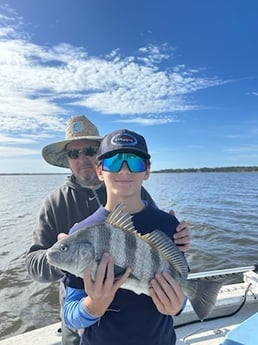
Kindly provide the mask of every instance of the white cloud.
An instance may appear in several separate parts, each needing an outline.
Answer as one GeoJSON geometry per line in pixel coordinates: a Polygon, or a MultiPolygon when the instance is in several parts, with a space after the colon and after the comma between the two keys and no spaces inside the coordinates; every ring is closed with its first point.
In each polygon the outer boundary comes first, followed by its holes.
{"type": "Polygon", "coordinates": [[[23,144],[28,144],[33,143],[36,141],[31,138],[20,138],[8,136],[0,135],[0,143],[4,142],[5,143],[23,144]]]}
{"type": "Polygon", "coordinates": [[[160,46],[156,46],[152,44],[149,44],[149,45],[145,47],[140,47],[139,52],[143,54],[143,57],[139,56],[138,59],[139,61],[143,61],[146,65],[153,66],[159,63],[172,57],[171,50],[174,50],[171,48],[166,44],[164,44],[160,46]]]}
{"type": "Polygon", "coordinates": [[[180,121],[174,118],[166,117],[164,117],[160,118],[148,116],[149,117],[133,117],[126,119],[122,119],[114,121],[115,122],[119,123],[134,124],[138,124],[144,126],[150,126],[161,125],[170,123],[174,122],[178,122],[180,121]]]}
{"type": "Polygon", "coordinates": [[[4,157],[8,158],[12,157],[12,159],[16,157],[25,156],[35,155],[39,155],[40,154],[40,150],[29,149],[25,148],[14,147],[8,146],[0,146],[0,157],[4,157]]]}
{"type": "MultiPolygon", "coordinates": [[[[92,57],[82,48],[63,43],[51,47],[38,45],[32,42],[26,32],[22,32],[20,26],[23,20],[12,14],[12,17],[5,16],[0,26],[0,105],[0,127],[2,131],[17,131],[22,133],[28,130],[33,131],[40,129],[59,131],[63,130],[64,120],[59,118],[60,114],[69,115],[69,106],[81,106],[105,114],[134,115],[138,117],[134,120],[139,122],[139,115],[162,114],[199,109],[198,105],[192,103],[189,96],[196,91],[225,83],[218,79],[211,79],[199,76],[198,70],[189,70],[184,64],[163,70],[159,65],[162,61],[170,59],[172,50],[166,44],[160,47],[152,45],[140,48],[138,56],[121,57],[118,49],[113,51],[107,56],[103,58],[92,57]]],[[[158,123],[146,118],[145,123],[158,123]]]]}

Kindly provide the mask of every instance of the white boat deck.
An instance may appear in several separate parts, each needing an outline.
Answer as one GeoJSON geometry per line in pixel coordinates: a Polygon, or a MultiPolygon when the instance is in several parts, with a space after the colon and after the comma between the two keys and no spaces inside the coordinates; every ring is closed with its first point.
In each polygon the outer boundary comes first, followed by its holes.
{"type": "MultiPolygon", "coordinates": [[[[177,328],[176,327],[177,341],[176,345],[221,345],[225,339],[225,337],[230,331],[234,329],[251,316],[258,312],[258,300],[256,304],[246,304],[243,309],[233,316],[217,319],[210,321],[206,321],[177,328]]],[[[258,339],[256,338],[252,345],[258,345],[258,339]]],[[[258,329],[258,327],[255,328],[258,329]]]]}
{"type": "MultiPolygon", "coordinates": [[[[238,326],[239,324],[258,311],[258,301],[257,304],[247,304],[239,313],[234,316],[201,323],[198,323],[182,327],[176,329],[177,339],[178,339],[176,345],[220,345],[222,344],[226,334],[231,330],[238,326]]],[[[57,323],[51,325],[6,339],[0,341],[0,345],[61,345],[61,337],[55,334],[61,324],[57,323]]],[[[257,345],[256,341],[253,345],[257,345]]]]}
{"type": "MultiPolygon", "coordinates": [[[[213,312],[209,317],[210,321],[206,321],[200,322],[195,315],[190,304],[188,303],[184,312],[181,316],[175,318],[175,325],[186,324],[185,326],[180,327],[176,327],[177,341],[176,345],[222,345],[226,335],[231,331],[239,326],[243,322],[258,312],[258,275],[252,271],[244,273],[244,283],[227,285],[222,288],[218,297],[216,307],[213,312]],[[244,306],[236,313],[234,315],[225,317],[226,315],[230,315],[236,311],[242,305],[244,306]],[[245,294],[246,296],[245,304],[243,303],[245,294]],[[189,323],[194,321],[199,321],[191,324],[189,323]]],[[[258,345],[258,333],[256,333],[257,335],[254,342],[247,345],[258,345]]],[[[258,331],[258,324],[254,331],[254,332],[258,332],[258,331]]],[[[243,344],[239,342],[238,345],[245,345],[248,343],[243,344]]]]}
{"type": "Polygon", "coordinates": [[[57,330],[61,327],[60,323],[57,323],[44,327],[31,331],[9,338],[0,341],[0,345],[61,345],[61,336],[57,334],[57,330]]]}
{"type": "MultiPolygon", "coordinates": [[[[223,287],[218,297],[217,305],[210,318],[214,318],[210,321],[198,322],[179,327],[178,325],[183,324],[197,320],[189,303],[187,304],[186,309],[181,316],[175,318],[177,341],[176,345],[222,345],[226,335],[232,330],[237,328],[242,322],[258,312],[258,275],[251,271],[244,274],[244,283],[228,285],[223,287]],[[219,318],[220,315],[228,315],[235,311],[243,301],[246,292],[246,301],[243,307],[235,315],[219,318]]],[[[0,340],[0,345],[61,345],[61,337],[56,333],[60,327],[60,323],[56,323],[51,325],[2,340],[0,340]]],[[[257,332],[254,341],[242,345],[258,345],[258,324],[252,332],[257,332]]]]}

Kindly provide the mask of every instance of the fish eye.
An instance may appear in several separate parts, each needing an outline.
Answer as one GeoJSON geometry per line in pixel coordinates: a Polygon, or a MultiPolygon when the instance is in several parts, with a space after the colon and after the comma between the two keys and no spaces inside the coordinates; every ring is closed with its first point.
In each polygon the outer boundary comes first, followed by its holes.
{"type": "Polygon", "coordinates": [[[68,250],[68,245],[64,244],[60,244],[60,250],[63,251],[63,252],[68,250]]]}

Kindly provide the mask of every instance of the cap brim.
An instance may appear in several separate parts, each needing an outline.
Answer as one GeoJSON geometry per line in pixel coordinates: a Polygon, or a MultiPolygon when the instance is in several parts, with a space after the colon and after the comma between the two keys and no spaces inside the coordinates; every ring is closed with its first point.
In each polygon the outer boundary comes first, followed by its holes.
{"type": "Polygon", "coordinates": [[[50,144],[45,146],[42,150],[42,156],[46,162],[52,165],[65,168],[70,168],[65,151],[65,148],[67,144],[80,140],[82,140],[101,141],[103,137],[97,136],[85,136],[81,137],[77,137],[69,140],[65,140],[50,144]]]}

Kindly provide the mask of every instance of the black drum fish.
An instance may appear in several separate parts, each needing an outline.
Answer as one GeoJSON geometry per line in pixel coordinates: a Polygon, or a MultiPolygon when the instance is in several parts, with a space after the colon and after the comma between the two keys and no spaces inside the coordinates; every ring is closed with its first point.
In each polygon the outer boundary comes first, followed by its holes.
{"type": "Polygon", "coordinates": [[[59,241],[47,250],[47,259],[50,264],[80,277],[87,266],[93,262],[93,280],[99,262],[104,252],[108,252],[114,259],[116,277],[123,273],[127,267],[132,267],[132,273],[122,287],[133,291],[138,294],[149,294],[150,281],[157,272],[168,272],[180,285],[185,294],[189,299],[196,314],[202,320],[208,316],[216,303],[217,296],[222,285],[221,281],[210,279],[203,280],[197,279],[187,279],[189,271],[187,262],[184,255],[180,252],[178,248],[166,234],[158,229],[144,235],[140,234],[135,228],[131,219],[133,217],[124,211],[124,206],[119,204],[110,214],[104,223],[85,227],[59,241]]]}

